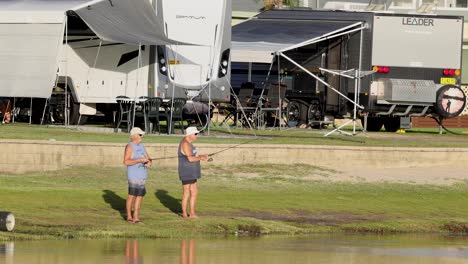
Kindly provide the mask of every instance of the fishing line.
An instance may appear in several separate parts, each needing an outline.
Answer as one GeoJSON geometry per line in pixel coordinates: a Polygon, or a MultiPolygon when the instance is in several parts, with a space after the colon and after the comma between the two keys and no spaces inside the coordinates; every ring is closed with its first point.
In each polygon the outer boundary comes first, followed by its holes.
{"type": "MultiPolygon", "coordinates": [[[[254,138],[238,144],[222,149],[218,151],[208,154],[207,153],[208,157],[212,157],[220,153],[233,149],[237,148],[243,145],[247,144],[256,140],[258,140],[258,138],[254,138]]],[[[173,156],[157,158],[148,159],[151,161],[162,160],[173,159],[181,157],[186,157],[183,155],[178,155],[177,156],[173,156]]],[[[210,158],[206,161],[210,162],[213,161],[213,158],[210,158]]]]}

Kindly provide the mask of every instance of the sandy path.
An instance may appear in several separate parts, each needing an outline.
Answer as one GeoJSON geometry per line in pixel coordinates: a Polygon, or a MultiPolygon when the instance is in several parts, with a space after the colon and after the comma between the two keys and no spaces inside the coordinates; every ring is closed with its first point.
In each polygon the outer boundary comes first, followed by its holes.
{"type": "Polygon", "coordinates": [[[464,181],[468,181],[468,164],[467,165],[447,166],[416,167],[398,168],[341,168],[336,172],[330,173],[328,179],[335,181],[370,182],[380,182],[403,183],[421,184],[444,185],[450,185],[455,183],[459,183],[464,181]]]}

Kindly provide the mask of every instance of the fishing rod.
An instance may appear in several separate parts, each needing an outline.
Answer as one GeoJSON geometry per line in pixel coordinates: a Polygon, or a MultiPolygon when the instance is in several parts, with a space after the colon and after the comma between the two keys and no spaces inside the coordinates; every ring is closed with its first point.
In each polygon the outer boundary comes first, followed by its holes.
{"type": "MultiPolygon", "coordinates": [[[[236,148],[243,145],[247,144],[256,140],[258,140],[258,138],[254,138],[233,146],[228,147],[215,152],[213,152],[209,154],[207,154],[209,158],[208,157],[207,162],[211,162],[214,160],[213,157],[214,156],[220,153],[236,148]]],[[[176,156],[165,157],[157,158],[152,158],[148,160],[150,161],[163,160],[179,158],[179,157],[183,157],[182,155],[178,155],[176,156]]]]}

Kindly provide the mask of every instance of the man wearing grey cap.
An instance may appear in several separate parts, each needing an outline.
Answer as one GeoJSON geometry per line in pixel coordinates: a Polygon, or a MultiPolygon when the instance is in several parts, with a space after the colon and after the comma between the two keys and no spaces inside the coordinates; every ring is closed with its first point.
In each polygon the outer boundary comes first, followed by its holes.
{"type": "Polygon", "coordinates": [[[126,203],[127,222],[132,223],[140,223],[139,213],[143,196],[145,196],[146,192],[145,184],[147,177],[147,169],[151,167],[152,165],[151,159],[141,141],[145,132],[137,127],[133,127],[130,132],[130,141],[125,148],[124,163],[127,167],[128,189],[128,197],[126,203]],[[133,217],[131,213],[132,205],[134,209],[133,217]]]}
{"type": "Polygon", "coordinates": [[[192,143],[196,140],[200,131],[198,131],[196,127],[188,127],[185,132],[185,136],[180,142],[178,150],[178,166],[179,178],[182,182],[183,187],[182,208],[182,216],[185,218],[198,218],[195,211],[198,193],[197,179],[201,178],[201,171],[200,160],[208,160],[208,155],[200,155],[192,143]],[[187,207],[190,199],[190,214],[187,214],[187,207]]]}

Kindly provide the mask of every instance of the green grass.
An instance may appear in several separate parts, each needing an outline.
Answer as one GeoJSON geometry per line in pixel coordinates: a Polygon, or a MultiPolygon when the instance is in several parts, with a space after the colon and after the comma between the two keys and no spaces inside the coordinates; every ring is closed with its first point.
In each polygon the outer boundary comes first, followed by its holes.
{"type": "MultiPolygon", "coordinates": [[[[203,136],[199,138],[198,143],[235,144],[245,143],[268,144],[285,144],[318,145],[357,146],[405,147],[468,147],[468,135],[455,135],[447,134],[439,135],[436,129],[413,129],[402,135],[391,133],[380,132],[376,133],[368,133],[364,136],[361,134],[355,137],[351,137],[340,135],[333,135],[328,137],[324,137],[325,131],[305,129],[263,130],[251,131],[247,129],[238,129],[221,127],[211,129],[210,136],[203,136]],[[254,140],[250,140],[255,133],[258,137],[254,140]]],[[[22,124],[18,123],[10,125],[0,125],[0,139],[45,140],[53,139],[59,141],[94,142],[99,142],[120,143],[128,141],[128,134],[120,133],[87,132],[57,127],[52,127],[22,124]]],[[[178,143],[182,135],[169,136],[163,135],[147,135],[144,140],[147,143],[178,143]]],[[[457,132],[461,133],[465,131],[458,128],[457,132]]],[[[179,134],[180,130],[176,129],[179,134]]]]}
{"type": "Polygon", "coordinates": [[[366,232],[381,233],[404,232],[466,232],[468,228],[468,195],[468,183],[449,186],[412,185],[381,183],[336,183],[308,180],[307,175],[323,173],[324,169],[308,165],[294,164],[287,168],[282,165],[261,164],[242,166],[230,169],[218,167],[206,167],[200,184],[199,211],[201,218],[197,220],[185,220],[176,214],[180,211],[181,187],[176,170],[155,168],[151,170],[147,186],[147,195],[143,201],[141,217],[145,223],[141,225],[128,224],[123,218],[127,186],[124,168],[101,168],[95,167],[75,168],[52,172],[31,173],[19,175],[0,174],[0,199],[2,203],[0,210],[13,212],[17,221],[14,233],[0,232],[0,240],[20,239],[125,237],[192,237],[241,234],[282,234],[293,235],[320,232],[366,232]]]}

